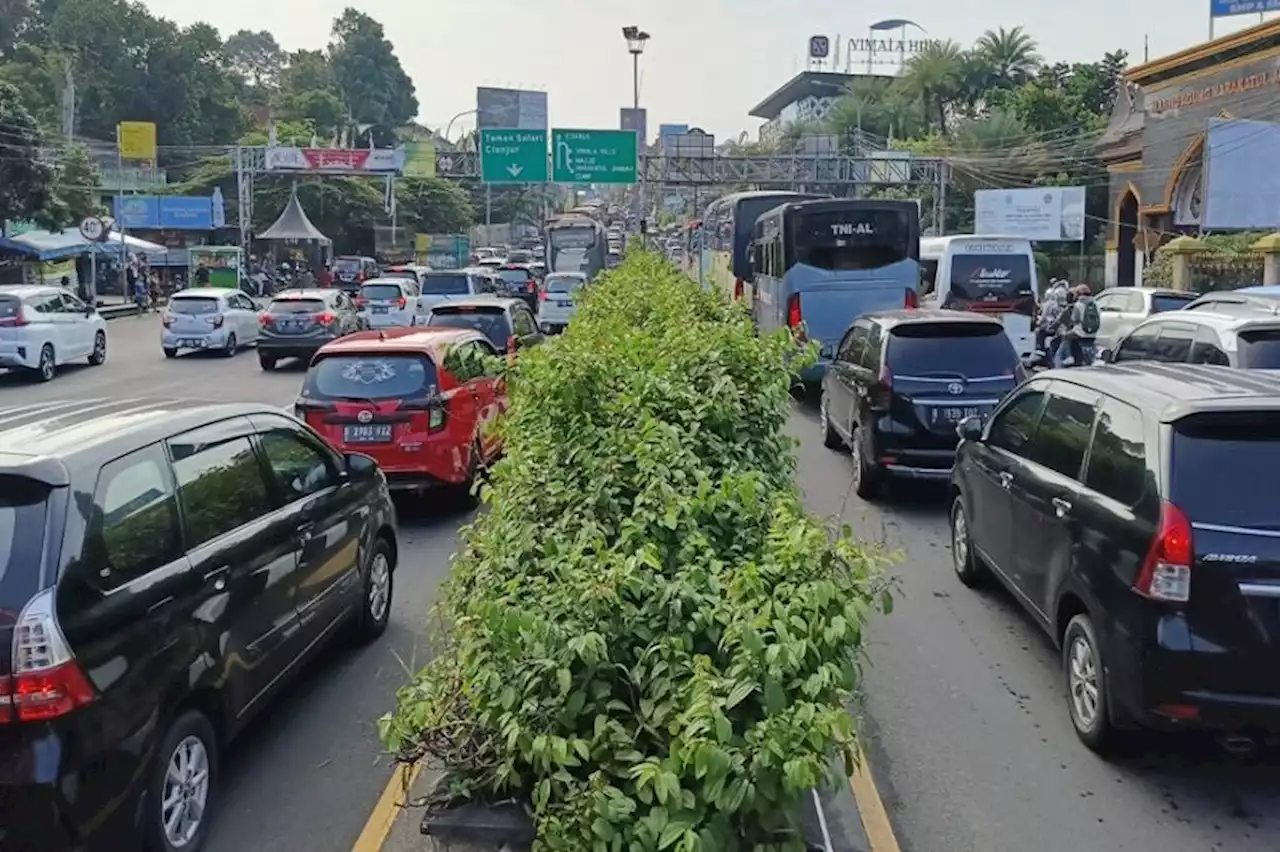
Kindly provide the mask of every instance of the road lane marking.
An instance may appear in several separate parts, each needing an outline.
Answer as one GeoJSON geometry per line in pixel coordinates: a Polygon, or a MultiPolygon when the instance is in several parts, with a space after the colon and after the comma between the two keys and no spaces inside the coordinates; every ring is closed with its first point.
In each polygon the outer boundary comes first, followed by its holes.
{"type": "Polygon", "coordinates": [[[867,759],[863,754],[850,780],[850,784],[870,846],[870,852],[901,852],[885,807],[874,782],[867,759]]]}
{"type": "Polygon", "coordinates": [[[420,773],[423,763],[419,761],[411,766],[398,765],[388,782],[353,847],[351,852],[380,852],[384,845],[416,779],[420,773]]]}

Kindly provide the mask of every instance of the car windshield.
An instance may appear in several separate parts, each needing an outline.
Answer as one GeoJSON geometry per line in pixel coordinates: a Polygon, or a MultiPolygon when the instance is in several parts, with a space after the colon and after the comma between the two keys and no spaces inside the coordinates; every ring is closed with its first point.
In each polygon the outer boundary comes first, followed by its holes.
{"type": "MultiPolygon", "coordinates": [[[[44,545],[46,502],[51,492],[48,487],[24,477],[0,476],[0,631],[7,627],[11,627],[19,612],[35,592],[39,591],[41,580],[39,568],[44,545]]],[[[6,662],[8,647],[0,650],[0,663],[6,662]]]]}
{"type": "Polygon", "coordinates": [[[504,309],[500,307],[475,307],[467,306],[458,308],[435,308],[431,314],[426,325],[471,329],[481,332],[497,348],[504,350],[513,331],[504,309]]]}
{"type": "Polygon", "coordinates": [[[389,284],[366,284],[361,287],[360,294],[362,298],[372,301],[394,301],[402,298],[404,294],[399,285],[389,284]]]}
{"type": "Polygon", "coordinates": [[[309,368],[304,385],[307,395],[323,399],[344,399],[367,400],[417,398],[433,395],[437,385],[436,367],[426,355],[371,353],[355,355],[335,355],[324,357],[309,368]]]}
{"type": "Polygon", "coordinates": [[[887,351],[887,365],[891,371],[904,375],[923,376],[940,372],[957,372],[967,377],[994,377],[1014,374],[1020,359],[1000,324],[985,323],[910,323],[893,328],[887,351]]]}
{"type": "Polygon", "coordinates": [[[324,312],[326,308],[325,301],[318,299],[289,299],[285,300],[275,300],[268,306],[268,314],[312,314],[324,312]]]}
{"type": "Polygon", "coordinates": [[[1194,294],[1177,295],[1173,294],[1153,294],[1151,301],[1151,314],[1183,309],[1198,297],[1194,294]]]}
{"type": "Polygon", "coordinates": [[[177,296],[170,300],[168,311],[173,314],[194,315],[206,315],[218,313],[219,309],[219,301],[211,297],[187,297],[177,296]]]}
{"type": "Polygon", "coordinates": [[[464,295],[468,293],[468,276],[464,274],[449,274],[445,275],[429,275],[424,278],[422,284],[422,294],[427,295],[464,295]]]}
{"type": "Polygon", "coordinates": [[[568,293],[574,292],[581,289],[585,282],[580,276],[566,275],[552,275],[547,277],[545,285],[545,289],[549,292],[568,293]]]}

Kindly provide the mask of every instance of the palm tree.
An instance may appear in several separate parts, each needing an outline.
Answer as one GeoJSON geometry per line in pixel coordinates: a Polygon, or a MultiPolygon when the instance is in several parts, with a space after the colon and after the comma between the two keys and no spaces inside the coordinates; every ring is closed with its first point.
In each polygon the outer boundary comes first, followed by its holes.
{"type": "Polygon", "coordinates": [[[975,53],[988,64],[992,72],[992,86],[1002,88],[1014,88],[1030,80],[1040,65],[1042,60],[1037,51],[1038,46],[1034,39],[1028,35],[1020,25],[1008,30],[1002,27],[986,31],[975,44],[975,53]]]}
{"type": "Polygon", "coordinates": [[[896,139],[919,136],[927,130],[927,119],[920,99],[881,79],[861,79],[849,85],[846,92],[833,107],[827,119],[827,131],[839,137],[846,150],[860,150],[867,145],[874,145],[880,140],[892,137],[896,139]]]}
{"type": "Polygon", "coordinates": [[[930,43],[917,54],[908,59],[897,82],[899,89],[917,98],[921,102],[930,121],[940,130],[946,130],[949,108],[962,99],[961,82],[960,78],[965,54],[953,40],[930,43]]]}

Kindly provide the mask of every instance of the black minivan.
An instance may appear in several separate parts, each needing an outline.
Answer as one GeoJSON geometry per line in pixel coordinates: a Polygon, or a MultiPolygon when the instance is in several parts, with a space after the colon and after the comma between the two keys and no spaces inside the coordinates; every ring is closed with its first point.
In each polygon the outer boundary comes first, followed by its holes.
{"type": "Polygon", "coordinates": [[[987,315],[966,311],[906,309],[866,314],[855,320],[843,337],[821,383],[820,421],[824,444],[830,449],[851,449],[855,493],[867,500],[878,495],[886,477],[946,481],[950,476],[957,440],[955,427],[964,417],[989,413],[1024,377],[1022,364],[1000,320],[987,315]]]}
{"type": "Polygon", "coordinates": [[[1276,373],[1196,365],[1138,362],[1042,373],[1020,387],[986,420],[974,416],[960,424],[951,509],[953,564],[960,581],[972,587],[988,576],[997,578],[1061,648],[1069,716],[1079,738],[1092,749],[1105,750],[1126,727],[1203,728],[1224,734],[1239,749],[1280,730],[1280,457],[1280,377],[1276,373]]]}
{"type": "Polygon", "coordinates": [[[345,627],[364,641],[380,635],[387,624],[397,552],[396,521],[385,478],[368,456],[339,456],[302,423],[268,406],[148,399],[50,401],[0,411],[0,849],[27,852],[112,852],[197,850],[205,840],[217,791],[220,750],[308,658],[345,627]]]}

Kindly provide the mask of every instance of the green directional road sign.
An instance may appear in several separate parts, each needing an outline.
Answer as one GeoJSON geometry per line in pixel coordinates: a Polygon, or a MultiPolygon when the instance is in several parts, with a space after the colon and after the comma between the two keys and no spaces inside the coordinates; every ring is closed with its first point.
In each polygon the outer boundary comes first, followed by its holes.
{"type": "Polygon", "coordinates": [[[558,183],[635,183],[637,170],[637,133],[631,130],[596,130],[552,129],[553,180],[558,183]]]}
{"type": "Polygon", "coordinates": [[[490,184],[545,183],[548,179],[547,156],[547,135],[545,130],[491,129],[481,129],[480,134],[480,165],[482,181],[490,184]]]}

